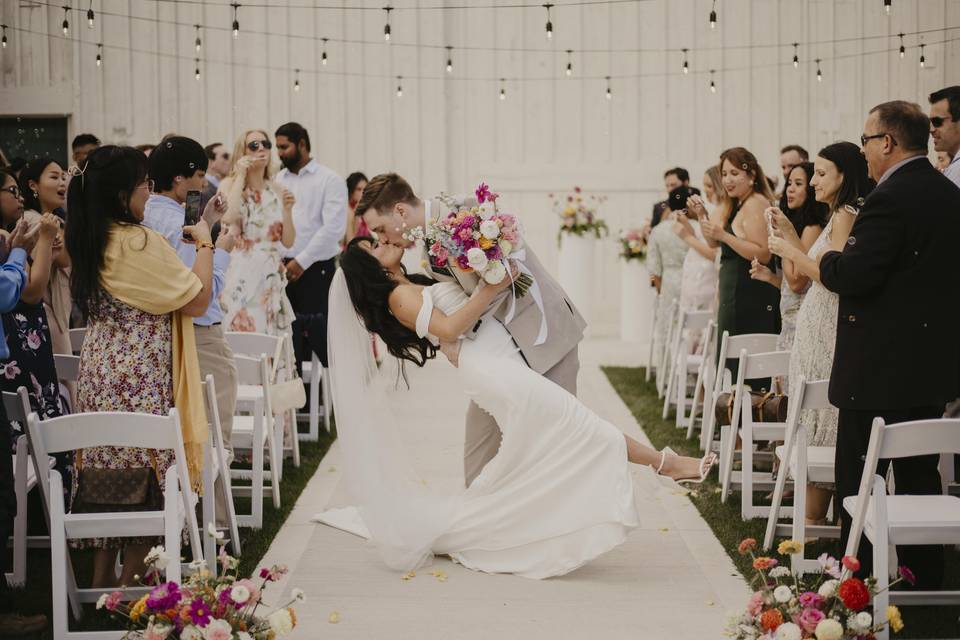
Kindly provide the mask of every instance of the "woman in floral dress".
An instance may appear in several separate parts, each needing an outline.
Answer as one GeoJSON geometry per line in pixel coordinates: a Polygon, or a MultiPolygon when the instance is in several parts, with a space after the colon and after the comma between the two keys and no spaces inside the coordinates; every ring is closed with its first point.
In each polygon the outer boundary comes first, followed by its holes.
{"type": "Polygon", "coordinates": [[[295,232],[292,218],[293,194],[270,179],[271,144],[265,131],[247,131],[238,141],[234,149],[232,173],[220,183],[220,191],[227,196],[228,210],[222,221],[222,225],[232,225],[239,239],[233,251],[220,300],[224,313],[224,326],[227,331],[259,332],[274,335],[289,333],[294,314],[285,292],[287,282],[282,259],[282,248],[293,247],[295,232]]]}

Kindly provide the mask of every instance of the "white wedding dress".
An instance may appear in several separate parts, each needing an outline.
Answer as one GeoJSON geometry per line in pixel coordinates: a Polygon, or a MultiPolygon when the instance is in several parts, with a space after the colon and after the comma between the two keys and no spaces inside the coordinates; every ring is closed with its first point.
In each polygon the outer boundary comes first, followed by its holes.
{"type": "MultiPolygon", "coordinates": [[[[468,568],[491,573],[511,573],[530,578],[544,578],[566,574],[624,542],[627,532],[639,524],[623,432],[599,417],[568,392],[528,367],[502,324],[486,320],[473,340],[462,340],[456,374],[467,396],[496,418],[503,434],[500,450],[468,488],[454,498],[449,517],[429,547],[434,554],[444,554],[468,568]]],[[[450,316],[469,300],[458,284],[446,282],[423,288],[423,305],[418,318],[418,333],[424,334],[434,306],[450,316]]],[[[338,509],[316,516],[322,522],[368,536],[369,532],[347,521],[360,516],[363,511],[338,509]]],[[[450,415],[451,425],[458,424],[461,416],[450,415]]]]}

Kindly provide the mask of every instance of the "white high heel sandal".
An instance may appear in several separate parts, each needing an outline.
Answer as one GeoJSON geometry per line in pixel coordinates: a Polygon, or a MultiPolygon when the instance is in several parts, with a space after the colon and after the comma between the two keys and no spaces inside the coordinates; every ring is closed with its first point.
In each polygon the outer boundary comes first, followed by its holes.
{"type": "Polygon", "coordinates": [[[663,467],[668,453],[679,457],[678,454],[669,447],[664,447],[661,453],[661,460],[656,472],[658,476],[665,477],[679,484],[701,484],[707,477],[717,461],[717,457],[715,453],[709,453],[701,458],[700,463],[700,468],[701,472],[699,478],[686,478],[675,480],[661,473],[663,467]]]}

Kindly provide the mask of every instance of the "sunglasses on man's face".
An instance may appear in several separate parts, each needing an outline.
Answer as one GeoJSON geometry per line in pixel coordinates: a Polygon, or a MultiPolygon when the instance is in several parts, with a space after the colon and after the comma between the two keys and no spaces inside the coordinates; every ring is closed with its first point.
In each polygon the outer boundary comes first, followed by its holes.
{"type": "Polygon", "coordinates": [[[247,143],[247,149],[254,152],[258,151],[261,147],[266,150],[270,150],[273,146],[269,140],[255,140],[247,143]]]}
{"type": "Polygon", "coordinates": [[[953,120],[951,116],[945,117],[930,117],[929,119],[931,124],[934,128],[938,128],[942,126],[945,122],[953,120]]]}

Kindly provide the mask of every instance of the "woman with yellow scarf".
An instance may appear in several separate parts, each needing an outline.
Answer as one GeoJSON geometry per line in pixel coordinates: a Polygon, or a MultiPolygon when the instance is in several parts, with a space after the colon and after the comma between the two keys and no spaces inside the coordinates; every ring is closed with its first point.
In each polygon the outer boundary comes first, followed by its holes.
{"type": "MultiPolygon", "coordinates": [[[[89,322],[81,356],[77,398],[78,411],[126,411],[166,415],[172,406],[178,408],[191,481],[198,485],[207,430],[200,388],[200,378],[191,317],[203,315],[209,304],[212,287],[213,244],[205,221],[184,229],[194,238],[198,256],[192,271],[185,266],[163,236],[141,225],[145,204],[152,186],[147,177],[147,159],[140,151],[129,147],[104,146],[91,153],[69,186],[66,245],[73,262],[71,285],[72,296],[89,322]]],[[[174,461],[173,451],[132,448],[96,447],[77,452],[71,509],[89,511],[108,510],[103,497],[111,493],[104,483],[112,483],[121,491],[141,491],[140,478],[151,485],[141,509],[160,509],[156,496],[166,471],[174,461]],[[115,474],[115,470],[129,470],[128,474],[115,474]]],[[[134,583],[133,576],[144,573],[143,559],[155,538],[102,539],[79,540],[76,547],[97,549],[92,583],[95,588],[134,583]],[[118,549],[124,549],[123,574],[117,577],[113,569],[118,549]]]]}

